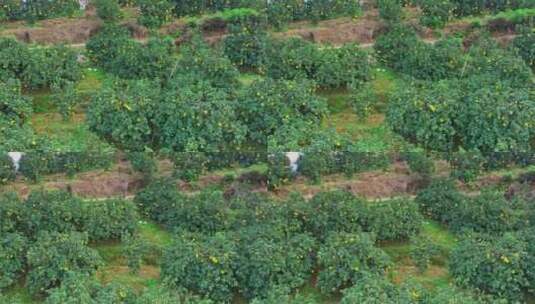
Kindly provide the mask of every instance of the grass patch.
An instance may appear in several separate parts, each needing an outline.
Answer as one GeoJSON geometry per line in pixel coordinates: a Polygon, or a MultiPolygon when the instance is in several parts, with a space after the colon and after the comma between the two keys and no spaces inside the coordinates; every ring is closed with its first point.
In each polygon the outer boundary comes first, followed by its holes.
{"type": "Polygon", "coordinates": [[[170,233],[162,228],[162,227],[154,223],[145,221],[140,221],[138,227],[139,225],[139,231],[141,238],[150,243],[154,245],[161,246],[165,246],[169,245],[172,241],[172,237],[170,233]]]}
{"type": "Polygon", "coordinates": [[[331,114],[337,114],[348,111],[352,111],[352,102],[351,93],[346,89],[337,89],[335,90],[323,90],[318,93],[318,95],[327,99],[328,108],[331,114]]]}
{"type": "Polygon", "coordinates": [[[42,303],[43,301],[33,298],[29,293],[27,288],[25,287],[23,282],[22,282],[8,289],[2,293],[3,297],[4,298],[0,297],[0,300],[7,300],[6,302],[2,302],[2,304],[12,304],[10,303],[17,304],[29,304],[42,303]]]}
{"type": "Polygon", "coordinates": [[[258,80],[262,80],[264,77],[260,75],[252,73],[241,73],[238,78],[239,82],[243,85],[246,86],[250,86],[253,82],[258,80]]]}
{"type": "Polygon", "coordinates": [[[33,114],[31,122],[33,127],[37,134],[46,136],[49,140],[54,150],[61,151],[84,151],[98,147],[100,147],[104,150],[113,148],[99,139],[98,136],[91,132],[85,122],[85,114],[74,114],[70,121],[64,121],[59,113],[41,113],[39,114],[33,114]]]}
{"type": "Polygon", "coordinates": [[[100,89],[104,80],[107,78],[104,72],[98,69],[94,68],[87,68],[83,70],[82,79],[78,82],[76,88],[78,93],[85,95],[92,93],[100,89]]]}

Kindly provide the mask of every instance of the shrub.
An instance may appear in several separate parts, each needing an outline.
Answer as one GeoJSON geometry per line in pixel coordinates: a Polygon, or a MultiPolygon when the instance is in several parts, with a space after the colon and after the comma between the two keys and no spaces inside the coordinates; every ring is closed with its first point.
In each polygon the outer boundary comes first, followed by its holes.
{"type": "Polygon", "coordinates": [[[26,262],[25,255],[28,245],[28,240],[22,235],[15,233],[0,233],[0,291],[5,288],[10,286],[16,282],[19,277],[21,277],[26,267],[26,262]]]}
{"type": "Polygon", "coordinates": [[[305,295],[297,293],[295,296],[290,295],[286,288],[282,287],[278,287],[278,288],[271,290],[267,296],[262,298],[263,297],[255,298],[250,304],[278,304],[282,303],[289,304],[317,304],[315,297],[309,295],[305,295]]]}
{"type": "Polygon", "coordinates": [[[194,36],[191,42],[180,48],[179,52],[181,56],[175,66],[181,70],[173,70],[174,76],[169,82],[177,88],[181,86],[203,82],[207,82],[210,86],[226,90],[236,89],[239,85],[238,77],[239,72],[229,59],[224,56],[218,49],[212,49],[198,36],[194,36]]]}
{"type": "Polygon", "coordinates": [[[317,68],[312,79],[317,82],[319,86],[326,88],[334,88],[347,87],[352,84],[367,81],[371,79],[371,67],[369,55],[357,44],[353,43],[349,44],[345,44],[341,47],[337,48],[325,48],[321,50],[320,63],[317,68]]]}
{"type": "Polygon", "coordinates": [[[450,224],[450,228],[455,231],[469,230],[493,234],[498,234],[509,231],[517,230],[525,227],[528,220],[528,216],[524,206],[514,201],[507,201],[502,193],[494,191],[483,190],[480,195],[473,197],[466,197],[464,203],[460,204],[457,217],[453,219],[450,224]]]}
{"type": "Polygon", "coordinates": [[[347,44],[339,48],[329,47],[321,49],[313,43],[296,38],[292,38],[285,40],[270,39],[266,49],[265,70],[267,76],[277,79],[281,79],[296,80],[302,78],[313,80],[321,87],[326,88],[338,88],[347,86],[354,82],[363,82],[370,79],[370,60],[367,54],[357,44],[347,44]]]}
{"type": "Polygon", "coordinates": [[[329,152],[315,151],[317,152],[311,151],[301,157],[299,167],[299,172],[304,176],[310,179],[312,183],[319,184],[321,181],[321,177],[330,173],[329,152]]]}
{"type": "Polygon", "coordinates": [[[314,95],[315,89],[313,83],[307,82],[297,82],[289,81],[267,79],[260,81],[256,81],[249,87],[245,90],[240,99],[239,106],[239,111],[240,119],[244,121],[248,128],[249,137],[255,142],[265,145],[268,136],[273,135],[275,131],[285,125],[299,123],[300,121],[308,123],[318,123],[326,113],[326,105],[325,100],[314,95]]]}
{"type": "Polygon", "coordinates": [[[82,75],[80,66],[77,61],[78,53],[72,49],[62,45],[51,47],[30,49],[30,57],[26,59],[27,64],[26,68],[23,72],[21,80],[25,87],[33,89],[44,88],[48,88],[55,84],[63,86],[69,83],[74,83],[80,80],[82,75]]]}
{"type": "Polygon", "coordinates": [[[435,165],[433,159],[429,157],[422,153],[414,152],[416,153],[408,153],[407,157],[407,161],[409,168],[412,172],[416,173],[423,177],[428,178],[434,173],[435,169],[435,165]]]}
{"type": "Polygon", "coordinates": [[[70,193],[62,191],[33,191],[29,196],[24,203],[28,213],[25,234],[34,238],[41,231],[51,231],[61,233],[68,233],[72,231],[79,231],[84,226],[85,212],[82,201],[80,199],[73,197],[70,193]]]}
{"type": "Polygon", "coordinates": [[[15,179],[16,175],[15,169],[12,162],[10,157],[8,156],[6,152],[1,152],[0,150],[0,185],[6,183],[15,179]]]}
{"type": "Polygon", "coordinates": [[[191,291],[201,295],[206,296],[218,302],[228,302],[232,299],[234,290],[237,286],[237,282],[232,267],[236,260],[238,253],[236,245],[227,235],[219,233],[212,236],[197,236],[191,237],[183,236],[177,239],[170,247],[165,250],[161,266],[161,274],[163,279],[174,286],[186,288],[191,291]]]}
{"type": "Polygon", "coordinates": [[[224,38],[224,53],[230,60],[234,64],[241,68],[257,70],[263,66],[265,58],[265,52],[267,40],[267,33],[262,30],[245,28],[240,30],[232,32],[232,33],[224,38]]]}
{"type": "Polygon", "coordinates": [[[114,22],[118,21],[122,18],[122,14],[120,6],[118,0],[98,0],[94,2],[96,9],[97,16],[101,19],[106,22],[114,22]]]}
{"type": "Polygon", "coordinates": [[[140,15],[138,19],[138,22],[143,25],[150,28],[158,28],[172,19],[173,5],[169,0],[137,0],[138,5],[140,10],[140,15]]]}
{"type": "Polygon", "coordinates": [[[124,257],[126,258],[127,264],[131,274],[138,274],[140,270],[143,261],[143,257],[148,253],[149,249],[148,244],[143,240],[137,236],[126,233],[123,235],[121,240],[124,245],[122,252],[124,257]]]}
{"type": "Polygon", "coordinates": [[[437,179],[432,181],[428,187],[419,192],[415,200],[420,206],[423,213],[428,216],[443,223],[450,223],[455,221],[459,216],[459,211],[460,207],[464,202],[464,197],[458,190],[455,184],[452,180],[442,179],[437,179]]]}
{"type": "Polygon", "coordinates": [[[174,176],[188,182],[196,181],[203,172],[206,167],[208,160],[205,154],[201,152],[179,152],[174,154],[173,163],[174,161],[174,176]]]}
{"type": "Polygon", "coordinates": [[[68,121],[72,116],[73,113],[76,106],[79,101],[79,95],[78,97],[75,86],[72,82],[68,82],[63,87],[59,85],[53,85],[52,90],[54,93],[52,97],[55,103],[58,108],[58,110],[64,121],[68,121]]]}
{"type": "Polygon", "coordinates": [[[171,179],[160,179],[162,178],[153,180],[153,181],[139,192],[135,196],[134,201],[138,207],[143,216],[147,217],[160,223],[166,223],[168,220],[170,211],[178,200],[185,200],[186,198],[180,194],[176,183],[171,179]]]}
{"type": "Polygon", "coordinates": [[[356,303],[363,304],[381,303],[386,304],[390,304],[399,303],[400,297],[398,288],[382,276],[372,273],[362,273],[362,277],[358,279],[357,283],[353,286],[344,290],[342,299],[340,303],[343,304],[352,304],[356,303]]]}
{"type": "Polygon", "coordinates": [[[2,62],[2,68],[0,71],[0,81],[4,82],[10,79],[22,79],[23,74],[27,68],[28,64],[28,59],[31,55],[30,50],[23,44],[12,38],[0,38],[0,62],[2,62]]]}
{"type": "Polygon", "coordinates": [[[379,12],[379,16],[388,23],[393,25],[395,23],[399,22],[402,17],[402,5],[401,1],[397,0],[378,0],[377,5],[379,12]]]}
{"type": "Polygon", "coordinates": [[[170,74],[175,61],[172,56],[174,46],[169,40],[154,38],[149,39],[148,43],[144,44],[131,39],[128,30],[115,24],[107,24],[95,35],[90,38],[86,45],[89,59],[106,71],[125,79],[155,78],[166,79],[170,74]]]}
{"type": "Polygon", "coordinates": [[[83,203],[84,215],[86,219],[83,230],[88,233],[90,240],[119,240],[124,233],[130,234],[134,233],[137,229],[138,218],[135,205],[131,201],[116,199],[110,199],[104,200],[83,203]]]}
{"type": "Polygon", "coordinates": [[[154,158],[153,153],[149,152],[128,152],[127,157],[130,162],[133,169],[134,170],[141,173],[143,176],[145,181],[150,181],[153,177],[157,170],[157,164],[154,158]]]}
{"type": "Polygon", "coordinates": [[[361,231],[361,225],[365,218],[365,207],[363,201],[353,196],[351,193],[342,191],[332,191],[328,192],[321,192],[315,195],[309,202],[311,214],[307,216],[305,224],[307,231],[322,241],[328,236],[330,232],[335,232],[356,233],[361,231]]]}
{"type": "Polygon", "coordinates": [[[86,234],[74,232],[66,234],[42,231],[37,237],[37,241],[29,248],[27,255],[29,270],[26,282],[30,292],[35,295],[44,293],[52,288],[59,286],[70,272],[78,272],[92,275],[101,263],[101,259],[97,252],[87,246],[88,239],[86,234]]]}
{"type": "Polygon", "coordinates": [[[535,108],[529,101],[529,94],[526,89],[509,87],[508,82],[502,82],[483,77],[471,76],[471,78],[461,81],[456,80],[436,82],[420,88],[410,88],[394,94],[390,101],[387,116],[388,123],[394,131],[408,140],[428,150],[450,153],[461,150],[470,152],[479,151],[484,157],[499,151],[505,153],[522,150],[530,151],[529,142],[535,132],[531,118],[535,108]],[[500,110],[503,106],[508,108],[508,114],[501,114],[500,110]]]}
{"type": "Polygon", "coordinates": [[[285,153],[275,153],[268,157],[268,186],[270,190],[273,190],[284,184],[288,183],[294,176],[291,170],[289,161],[285,153]]]}
{"type": "Polygon", "coordinates": [[[323,293],[332,293],[357,283],[360,278],[369,273],[383,275],[390,262],[388,255],[380,249],[374,246],[375,239],[372,235],[364,233],[357,234],[343,233],[334,233],[329,235],[324,245],[320,247],[318,254],[318,261],[320,268],[317,285],[323,293]]]}
{"type": "Polygon", "coordinates": [[[422,10],[422,14],[420,18],[420,24],[427,26],[434,28],[439,28],[444,27],[449,20],[453,13],[454,5],[448,0],[437,1],[431,0],[424,0],[420,2],[420,6],[422,10]]]}
{"type": "Polygon", "coordinates": [[[83,152],[53,152],[39,146],[37,148],[24,154],[20,161],[20,171],[22,175],[34,182],[39,180],[43,175],[47,174],[66,173],[70,176],[74,175],[75,173],[99,168],[107,168],[112,164],[114,153],[111,151],[106,151],[107,147],[97,146],[94,151],[92,146],[83,152]]]}
{"type": "Polygon", "coordinates": [[[534,69],[535,69],[535,51],[533,47],[532,47],[535,43],[535,33],[530,32],[528,28],[527,30],[522,31],[521,35],[517,36],[513,41],[513,47],[517,48],[519,52],[519,55],[523,58],[527,65],[534,69]]]}
{"type": "Polygon", "coordinates": [[[315,244],[314,239],[306,235],[297,234],[290,237],[280,235],[276,232],[271,233],[263,231],[259,233],[256,229],[269,229],[268,227],[256,226],[246,230],[238,230],[237,234],[240,239],[239,248],[239,254],[235,265],[235,273],[239,288],[246,298],[251,299],[257,297],[264,297],[268,295],[270,290],[278,286],[284,286],[290,289],[294,289],[303,285],[311,276],[313,267],[312,254],[315,244]],[[269,234],[265,237],[261,234],[269,234]]]}
{"type": "Polygon", "coordinates": [[[29,22],[50,18],[66,16],[71,16],[80,9],[78,0],[62,0],[50,1],[28,0],[22,3],[18,1],[7,1],[2,3],[2,7],[0,7],[0,16],[4,16],[5,19],[10,20],[25,20],[29,22]]]}
{"type": "Polygon", "coordinates": [[[411,248],[410,255],[411,259],[421,273],[425,272],[428,268],[432,258],[436,256],[440,252],[440,248],[431,241],[428,237],[421,235],[411,239],[411,248]]]}
{"type": "Polygon", "coordinates": [[[13,192],[6,192],[0,194],[0,217],[2,220],[0,223],[0,235],[3,235],[5,233],[13,233],[23,231],[25,227],[26,223],[26,217],[27,213],[17,193],[13,192]]]}
{"type": "Polygon", "coordinates": [[[421,214],[419,212],[418,204],[411,200],[407,199],[393,199],[395,200],[376,202],[371,204],[368,209],[367,221],[368,223],[366,229],[376,234],[377,240],[404,240],[418,233],[421,228],[423,219],[421,214]]]}
{"type": "Polygon", "coordinates": [[[462,286],[473,287],[497,296],[509,299],[510,301],[521,300],[523,292],[529,285],[526,270],[528,266],[528,256],[526,250],[526,243],[513,234],[506,234],[501,237],[492,238],[484,237],[469,237],[460,242],[458,246],[452,251],[449,266],[450,272],[454,277],[456,282],[462,286]]]}

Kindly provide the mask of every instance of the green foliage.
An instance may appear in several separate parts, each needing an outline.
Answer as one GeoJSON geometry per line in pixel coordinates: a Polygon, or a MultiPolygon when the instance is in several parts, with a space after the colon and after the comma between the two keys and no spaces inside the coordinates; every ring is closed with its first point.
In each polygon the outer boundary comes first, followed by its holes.
{"type": "Polygon", "coordinates": [[[0,291],[5,288],[10,286],[16,282],[21,276],[25,270],[26,264],[25,254],[28,248],[28,240],[23,236],[17,233],[0,233],[0,291]]]}
{"type": "Polygon", "coordinates": [[[424,213],[439,221],[449,225],[452,230],[459,232],[466,230],[497,234],[509,231],[513,231],[525,228],[528,222],[529,209],[522,200],[518,199],[509,201],[505,199],[503,193],[492,191],[483,191],[479,196],[464,196],[459,192],[451,181],[439,180],[434,180],[430,186],[419,193],[416,200],[420,205],[424,213]]]}
{"type": "Polygon", "coordinates": [[[182,287],[201,295],[206,296],[216,301],[226,303],[232,299],[234,289],[238,286],[232,267],[236,260],[238,253],[235,243],[225,234],[218,233],[213,236],[193,235],[191,237],[185,236],[177,238],[173,244],[165,251],[162,262],[162,270],[161,274],[163,279],[170,284],[177,287],[182,287]]]}
{"type": "Polygon", "coordinates": [[[43,231],[38,234],[36,242],[31,246],[27,253],[28,265],[30,269],[27,279],[27,285],[31,293],[35,295],[44,293],[52,288],[59,286],[70,272],[78,272],[88,274],[93,274],[101,263],[101,259],[97,252],[87,246],[88,239],[86,234],[71,232],[66,234],[43,231]]]}
{"type": "Polygon", "coordinates": [[[289,295],[287,290],[283,287],[278,287],[278,288],[271,290],[268,295],[264,298],[255,298],[250,304],[278,304],[282,303],[289,304],[319,304],[314,297],[310,295],[296,294],[295,296],[289,295]]]}
{"type": "Polygon", "coordinates": [[[121,147],[135,151],[144,150],[145,146],[155,145],[154,140],[151,121],[153,120],[156,114],[157,99],[159,94],[159,89],[152,83],[148,81],[132,81],[128,82],[121,82],[117,84],[105,84],[98,94],[93,96],[92,100],[87,112],[87,119],[90,129],[108,141],[117,144],[121,147]]]}
{"type": "Polygon", "coordinates": [[[120,6],[118,0],[96,0],[94,3],[96,10],[97,16],[105,22],[117,22],[122,18],[122,14],[120,6]]]}
{"type": "Polygon", "coordinates": [[[14,79],[10,79],[6,83],[0,82],[0,122],[2,126],[0,129],[0,151],[23,151],[29,148],[33,139],[33,133],[28,124],[33,111],[31,100],[23,96],[21,92],[21,85],[19,81],[14,79]]]}
{"type": "Polygon", "coordinates": [[[14,166],[10,157],[8,157],[7,152],[1,152],[0,150],[0,185],[4,184],[15,179],[16,175],[14,166]]]}
{"type": "Polygon", "coordinates": [[[185,45],[180,48],[180,58],[173,69],[174,77],[169,82],[176,87],[193,84],[201,82],[207,82],[210,86],[222,89],[229,90],[237,88],[239,84],[238,78],[239,73],[230,60],[227,58],[217,49],[210,48],[199,35],[195,35],[191,42],[185,45]]]}
{"type": "Polygon", "coordinates": [[[46,87],[50,87],[54,84],[64,85],[67,83],[74,83],[80,80],[82,75],[80,66],[77,61],[77,52],[71,48],[61,45],[43,48],[36,48],[30,49],[30,57],[26,59],[27,65],[23,73],[21,80],[24,86],[34,89],[46,87]]]}
{"type": "Polygon", "coordinates": [[[369,206],[367,215],[368,219],[366,230],[375,233],[378,240],[405,240],[419,233],[422,225],[422,216],[419,212],[418,204],[411,200],[407,199],[393,199],[374,203],[369,206]]]}
{"type": "Polygon", "coordinates": [[[148,254],[149,248],[148,244],[140,238],[134,235],[128,234],[124,234],[122,238],[122,242],[124,246],[122,251],[123,255],[126,259],[131,274],[138,274],[141,268],[144,256],[148,254]]]}
{"type": "Polygon", "coordinates": [[[517,48],[519,52],[519,55],[523,58],[527,65],[534,69],[535,69],[535,49],[531,46],[535,45],[535,34],[528,29],[526,29],[518,36],[513,40],[513,47],[517,48]]]}
{"type": "Polygon", "coordinates": [[[38,181],[44,174],[66,173],[71,176],[78,172],[101,168],[108,168],[112,164],[114,153],[110,151],[107,151],[100,147],[91,148],[82,152],[58,152],[48,151],[49,149],[38,146],[38,148],[24,154],[20,161],[20,171],[22,175],[34,182],[38,181]]]}
{"type": "Polygon", "coordinates": [[[443,223],[451,223],[456,220],[457,215],[454,210],[458,210],[460,205],[463,203],[464,197],[456,187],[454,181],[443,179],[436,179],[431,182],[429,186],[418,193],[416,200],[424,214],[443,223]]]}
{"type": "Polygon", "coordinates": [[[24,203],[25,211],[28,212],[26,225],[25,234],[29,236],[36,236],[39,231],[53,231],[61,233],[68,233],[71,231],[76,231],[84,225],[84,212],[81,200],[73,197],[72,195],[66,192],[60,191],[47,192],[43,191],[34,191],[29,196],[24,203]]]}
{"type": "Polygon", "coordinates": [[[331,47],[319,48],[316,44],[297,38],[291,38],[283,40],[270,39],[266,50],[265,71],[267,76],[277,79],[287,79],[291,80],[295,79],[306,78],[315,81],[320,87],[331,88],[337,88],[347,86],[355,82],[363,82],[370,79],[370,59],[365,51],[355,44],[347,44],[339,48],[331,47]]]}
{"type": "Polygon", "coordinates": [[[400,297],[398,288],[382,276],[372,273],[363,273],[355,285],[344,290],[342,299],[340,303],[343,304],[351,304],[355,303],[370,304],[378,303],[389,304],[399,303],[400,297]]]}
{"type": "Polygon", "coordinates": [[[473,76],[465,80],[451,80],[425,84],[421,87],[404,88],[394,94],[390,101],[387,116],[387,121],[394,131],[413,143],[417,144],[426,149],[443,152],[455,152],[460,150],[481,152],[484,156],[496,152],[530,151],[530,145],[535,133],[535,127],[531,118],[535,112],[535,105],[532,101],[532,93],[526,88],[512,88],[507,82],[493,80],[486,77],[473,76]]]}
{"type": "Polygon", "coordinates": [[[82,231],[86,231],[88,233],[90,240],[119,240],[123,234],[133,234],[137,229],[138,218],[135,205],[132,201],[117,199],[108,199],[84,203],[83,208],[84,217],[86,218],[82,231]]]}
{"type": "Polygon", "coordinates": [[[384,274],[385,269],[389,266],[390,260],[387,254],[380,249],[374,246],[375,240],[373,235],[362,233],[353,234],[347,233],[332,233],[326,240],[325,244],[321,246],[318,252],[318,262],[321,269],[319,273],[317,285],[323,293],[332,293],[356,283],[360,278],[369,273],[380,274],[384,274]]]}
{"type": "Polygon", "coordinates": [[[423,153],[414,152],[416,153],[407,153],[407,163],[411,172],[416,173],[423,177],[427,178],[431,176],[435,171],[435,167],[434,160],[423,153]]]}
{"type": "Polygon", "coordinates": [[[268,296],[270,291],[277,286],[283,286],[291,290],[299,287],[309,280],[313,269],[312,255],[314,251],[315,240],[306,234],[296,234],[288,237],[277,231],[270,230],[269,227],[256,226],[252,228],[237,231],[236,236],[239,240],[239,254],[235,264],[235,274],[240,291],[247,298],[263,297],[268,296]]]}
{"type": "Polygon", "coordinates": [[[461,60],[463,59],[460,39],[450,38],[439,41],[432,45],[426,43],[419,39],[414,30],[406,26],[399,25],[394,27],[386,33],[378,37],[374,46],[375,51],[379,61],[391,68],[397,71],[419,79],[434,80],[457,76],[460,72],[463,66],[461,60]]]}
{"type": "Polygon", "coordinates": [[[393,25],[401,20],[403,12],[402,11],[402,5],[401,1],[397,0],[377,0],[377,5],[379,12],[379,16],[389,24],[393,25]]]}
{"type": "Polygon", "coordinates": [[[163,94],[162,101],[159,106],[157,114],[154,118],[154,124],[161,130],[160,140],[162,146],[177,152],[225,152],[239,145],[244,141],[247,131],[239,117],[238,106],[238,100],[232,98],[231,94],[222,89],[212,87],[204,81],[194,85],[183,87],[176,86],[176,90],[169,90],[163,94]]]}
{"type": "Polygon", "coordinates": [[[196,181],[203,172],[205,168],[208,161],[207,157],[204,153],[198,152],[178,152],[174,154],[173,162],[175,171],[173,175],[174,176],[188,182],[196,181]]]}
{"type": "Polygon", "coordinates": [[[74,231],[87,232],[89,240],[104,240],[119,239],[123,233],[133,233],[137,226],[137,215],[135,207],[131,202],[119,200],[83,201],[66,192],[60,191],[33,191],[23,203],[16,195],[8,194],[0,198],[4,203],[0,210],[6,221],[1,231],[6,232],[20,233],[32,239],[41,231],[67,233],[74,231]]]}
{"type": "Polygon", "coordinates": [[[425,272],[428,268],[432,258],[440,253],[440,248],[431,241],[428,237],[421,235],[411,239],[411,248],[410,255],[411,259],[421,273],[425,272]]]}
{"type": "Polygon", "coordinates": [[[265,57],[267,39],[267,33],[261,29],[253,28],[242,28],[233,32],[224,38],[224,53],[229,59],[229,60],[240,68],[257,70],[261,68],[264,63],[265,57]]]}
{"type": "Polygon", "coordinates": [[[89,59],[106,71],[125,79],[155,78],[166,79],[169,75],[174,62],[173,55],[173,45],[170,41],[158,38],[150,38],[146,44],[141,43],[131,39],[128,30],[116,24],[106,24],[99,32],[88,40],[86,47],[89,59]]]}
{"type": "Polygon", "coordinates": [[[187,199],[182,196],[178,190],[177,185],[172,179],[155,179],[147,186],[137,193],[134,201],[138,207],[143,216],[147,217],[160,223],[166,223],[168,220],[168,216],[170,211],[179,199],[187,199]]]}
{"type": "Polygon", "coordinates": [[[2,218],[2,222],[0,222],[0,235],[3,235],[5,233],[15,233],[23,228],[25,224],[25,213],[23,209],[24,208],[20,208],[21,203],[20,199],[16,193],[12,192],[7,192],[0,194],[0,218],[2,218]]]}
{"type": "Polygon", "coordinates": [[[143,175],[145,181],[151,181],[157,171],[157,164],[155,160],[152,152],[145,151],[147,152],[129,152],[127,155],[128,160],[129,160],[133,170],[137,171],[143,175]]]}
{"type": "Polygon", "coordinates": [[[139,23],[149,28],[158,28],[172,19],[173,7],[172,3],[168,0],[136,0],[140,10],[140,15],[138,19],[139,23]]]}
{"type": "Polygon", "coordinates": [[[422,14],[420,18],[420,23],[423,25],[428,26],[432,28],[440,28],[444,27],[449,20],[453,14],[453,11],[455,7],[453,3],[448,0],[442,0],[438,1],[432,0],[420,0],[419,4],[422,10],[422,14]]]}
{"type": "Polygon", "coordinates": [[[515,234],[506,234],[500,237],[471,236],[461,241],[457,247],[452,251],[449,266],[449,270],[459,285],[469,287],[474,287],[497,296],[506,298],[512,301],[521,300],[523,292],[529,285],[529,283],[526,272],[529,266],[528,254],[526,250],[526,243],[515,234]]]}
{"type": "Polygon", "coordinates": [[[266,144],[266,137],[274,134],[275,131],[285,125],[298,123],[300,121],[308,123],[319,123],[327,111],[325,100],[314,95],[315,88],[313,84],[308,82],[299,82],[268,79],[256,81],[247,88],[243,94],[239,103],[240,118],[244,121],[248,128],[250,139],[264,145],[266,144]]]}
{"type": "Polygon", "coordinates": [[[200,15],[204,13],[214,12],[246,7],[265,12],[269,24],[278,29],[282,28],[288,23],[292,21],[307,20],[317,21],[342,16],[356,16],[360,11],[360,6],[358,1],[352,0],[313,0],[309,1],[291,0],[268,1],[248,0],[217,0],[213,1],[203,0],[174,0],[175,6],[175,11],[178,16],[196,15],[200,15]]]}
{"type": "Polygon", "coordinates": [[[11,38],[0,38],[0,59],[2,62],[0,73],[0,81],[7,81],[10,79],[16,79],[20,80],[23,86],[32,89],[48,87],[55,83],[71,82],[75,82],[81,79],[81,70],[77,62],[77,56],[76,52],[69,48],[62,45],[44,48],[32,48],[11,38]]]}
{"type": "Polygon", "coordinates": [[[305,223],[307,231],[320,240],[328,236],[329,232],[335,232],[356,233],[361,231],[361,224],[364,220],[362,218],[365,212],[365,207],[363,201],[357,198],[348,192],[340,191],[332,191],[330,192],[322,192],[315,195],[309,202],[312,212],[307,218],[305,223]]]}
{"type": "Polygon", "coordinates": [[[485,13],[495,13],[500,11],[504,11],[508,9],[514,9],[526,7],[533,7],[533,3],[529,1],[511,1],[489,0],[451,0],[455,5],[455,14],[458,16],[479,15],[485,13]]]}
{"type": "Polygon", "coordinates": [[[294,178],[294,174],[292,173],[288,159],[284,153],[276,153],[269,156],[268,159],[268,185],[269,189],[275,189],[282,185],[287,183],[294,178]]]}
{"type": "Polygon", "coordinates": [[[52,85],[52,90],[54,94],[52,96],[54,102],[58,108],[58,110],[64,120],[67,121],[71,118],[75,108],[79,101],[79,97],[77,94],[75,86],[72,82],[68,82],[62,86],[55,84],[52,85]]]}
{"type": "Polygon", "coordinates": [[[72,16],[80,9],[78,0],[58,0],[52,1],[30,0],[26,0],[25,2],[17,1],[4,1],[0,7],[0,15],[7,20],[25,20],[29,22],[50,18],[68,16],[72,16]]]}

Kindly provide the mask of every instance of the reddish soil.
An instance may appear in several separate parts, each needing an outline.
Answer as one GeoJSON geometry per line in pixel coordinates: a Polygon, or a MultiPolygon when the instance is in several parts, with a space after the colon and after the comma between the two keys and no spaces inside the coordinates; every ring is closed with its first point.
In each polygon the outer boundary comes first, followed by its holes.
{"type": "Polygon", "coordinates": [[[2,31],[0,35],[5,36],[13,36],[17,39],[28,43],[49,44],[58,44],[62,43],[69,44],[76,44],[83,43],[89,39],[91,35],[97,32],[101,25],[101,21],[95,18],[73,19],[68,19],[63,18],[59,19],[53,19],[41,21],[37,27],[21,27],[9,29],[2,31]]]}
{"type": "Polygon", "coordinates": [[[316,25],[312,25],[308,22],[299,22],[292,25],[291,29],[285,32],[276,34],[276,36],[289,37],[298,37],[318,43],[326,43],[336,45],[352,42],[356,42],[362,44],[372,43],[377,36],[384,30],[384,25],[379,20],[376,10],[371,10],[366,12],[364,16],[355,19],[345,18],[331,20],[321,21],[316,25]]]}

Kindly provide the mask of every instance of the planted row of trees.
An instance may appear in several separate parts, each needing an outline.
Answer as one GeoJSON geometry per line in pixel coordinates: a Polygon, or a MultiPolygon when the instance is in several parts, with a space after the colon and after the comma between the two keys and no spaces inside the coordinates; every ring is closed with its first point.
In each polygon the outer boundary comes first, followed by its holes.
{"type": "Polygon", "coordinates": [[[6,81],[10,79],[18,79],[24,87],[29,89],[48,88],[55,84],[64,84],[70,82],[77,82],[81,77],[81,70],[77,62],[77,53],[68,47],[62,46],[58,46],[43,48],[37,47],[33,48],[12,38],[0,38],[0,59],[1,63],[0,76],[0,81],[6,81]]]}
{"type": "MultiPolygon", "coordinates": [[[[517,157],[523,153],[528,155],[534,150],[533,141],[535,130],[532,119],[535,109],[533,91],[531,87],[533,76],[531,69],[517,54],[517,49],[501,49],[494,40],[486,37],[479,38],[466,51],[462,49],[460,40],[452,38],[429,45],[420,40],[413,31],[405,27],[396,27],[378,39],[374,47],[377,53],[378,59],[395,70],[412,77],[408,79],[410,85],[400,87],[390,94],[387,116],[387,122],[395,132],[401,135],[409,142],[429,150],[445,153],[454,166],[468,164],[470,155],[475,161],[478,157],[482,160],[470,162],[476,172],[486,168],[494,168],[516,162],[523,164],[533,161],[532,157],[517,157]]],[[[470,174],[457,172],[458,176],[468,178],[470,174]]]]}
{"type": "Polygon", "coordinates": [[[71,272],[89,275],[93,274],[102,262],[97,252],[87,246],[89,241],[121,239],[121,235],[134,233],[137,228],[137,215],[135,205],[126,201],[112,199],[92,202],[83,201],[65,192],[32,192],[26,200],[21,201],[19,197],[12,193],[3,194],[0,198],[0,215],[3,220],[0,227],[0,254],[2,258],[0,262],[0,290],[8,287],[17,282],[22,275],[27,274],[27,286],[33,295],[45,295],[53,288],[60,286],[71,272]]]}
{"type": "Polygon", "coordinates": [[[174,243],[165,251],[162,264],[162,276],[164,281],[210,298],[218,302],[228,302],[237,291],[249,299],[267,297],[273,289],[281,285],[289,290],[298,288],[310,279],[315,265],[320,267],[318,286],[326,294],[351,286],[365,273],[383,274],[385,269],[390,263],[389,257],[375,245],[376,240],[404,240],[419,232],[422,219],[415,204],[409,200],[395,200],[382,202],[378,204],[368,203],[345,192],[337,191],[318,194],[309,201],[295,196],[281,203],[259,195],[254,195],[225,199],[221,192],[204,191],[193,196],[180,193],[172,180],[156,180],[137,195],[135,201],[145,215],[179,234],[174,243]],[[355,263],[361,265],[358,269],[354,268],[355,263]]]}
{"type": "Polygon", "coordinates": [[[35,0],[18,1],[14,0],[12,1],[3,1],[0,5],[0,21],[9,20],[24,20],[32,22],[39,20],[57,17],[71,16],[80,10],[79,0],[55,0],[51,1],[35,0]]]}

